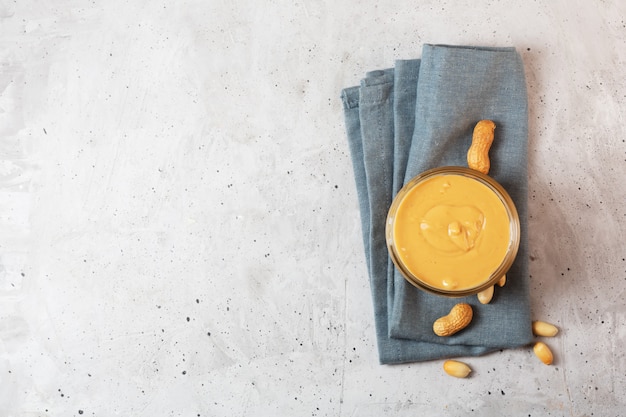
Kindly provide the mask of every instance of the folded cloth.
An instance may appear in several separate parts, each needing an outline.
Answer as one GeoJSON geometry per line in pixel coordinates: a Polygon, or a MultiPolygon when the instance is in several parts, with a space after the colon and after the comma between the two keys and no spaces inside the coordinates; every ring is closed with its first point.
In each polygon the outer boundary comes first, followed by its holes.
{"type": "Polygon", "coordinates": [[[484,48],[442,45],[424,45],[421,59],[396,61],[394,68],[368,72],[359,86],[346,88],[342,92],[345,122],[355,176],[365,251],[373,301],[380,362],[386,364],[421,361],[450,357],[481,355],[495,350],[524,346],[531,342],[526,226],[527,222],[527,95],[522,61],[514,48],[484,48]],[[496,123],[496,138],[490,152],[492,163],[490,174],[508,191],[516,205],[520,218],[522,233],[518,257],[507,274],[507,286],[497,291],[492,302],[486,306],[478,303],[476,296],[457,299],[450,299],[426,293],[409,284],[394,267],[388,255],[385,237],[385,220],[391,201],[400,188],[414,176],[430,168],[448,165],[466,166],[466,154],[471,142],[472,129],[480,119],[490,119],[496,123]],[[437,336],[432,332],[432,322],[447,313],[454,304],[464,301],[474,306],[474,320],[467,330],[445,338],[437,336]]]}

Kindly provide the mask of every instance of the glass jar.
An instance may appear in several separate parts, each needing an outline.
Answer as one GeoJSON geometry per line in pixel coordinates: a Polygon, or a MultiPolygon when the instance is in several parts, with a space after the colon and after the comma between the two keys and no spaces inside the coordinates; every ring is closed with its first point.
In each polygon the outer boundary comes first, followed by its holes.
{"type": "Polygon", "coordinates": [[[441,167],[426,171],[413,178],[398,192],[389,209],[386,225],[386,238],[389,254],[394,264],[406,280],[422,290],[445,297],[460,297],[476,294],[494,285],[510,268],[517,254],[520,240],[520,224],[518,214],[511,197],[499,183],[487,175],[465,167],[441,167]]]}

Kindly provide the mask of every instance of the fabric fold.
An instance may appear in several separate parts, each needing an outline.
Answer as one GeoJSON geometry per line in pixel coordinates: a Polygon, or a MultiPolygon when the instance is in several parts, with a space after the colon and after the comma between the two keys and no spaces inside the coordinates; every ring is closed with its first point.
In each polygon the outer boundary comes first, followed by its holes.
{"type": "Polygon", "coordinates": [[[480,355],[493,350],[521,346],[531,342],[527,263],[526,214],[527,174],[527,101],[522,61],[514,48],[481,48],[438,45],[425,45],[420,59],[396,61],[393,68],[368,72],[358,87],[345,88],[342,92],[344,114],[359,202],[364,245],[374,308],[380,363],[396,363],[428,360],[447,357],[480,355]],[[507,285],[489,305],[481,306],[473,296],[463,300],[474,306],[476,314],[470,330],[448,338],[440,338],[432,333],[432,321],[446,313],[460,299],[447,299],[422,292],[407,282],[394,267],[387,253],[384,228],[387,212],[393,197],[408,180],[426,169],[447,165],[466,165],[465,156],[470,143],[473,126],[479,119],[491,119],[497,123],[497,135],[490,156],[494,162],[491,175],[505,187],[517,205],[522,225],[522,239],[517,259],[509,272],[507,285]]]}

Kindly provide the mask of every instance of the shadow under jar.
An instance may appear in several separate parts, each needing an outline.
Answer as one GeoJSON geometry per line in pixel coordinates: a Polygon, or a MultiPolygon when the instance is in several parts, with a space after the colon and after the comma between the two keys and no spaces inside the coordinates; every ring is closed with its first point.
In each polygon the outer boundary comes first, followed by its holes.
{"type": "Polygon", "coordinates": [[[391,259],[406,280],[422,290],[445,297],[460,297],[476,294],[495,284],[510,268],[517,254],[520,240],[520,224],[518,214],[512,199],[503,187],[489,176],[465,167],[442,167],[426,171],[410,180],[396,195],[388,213],[386,225],[386,240],[391,259]]]}

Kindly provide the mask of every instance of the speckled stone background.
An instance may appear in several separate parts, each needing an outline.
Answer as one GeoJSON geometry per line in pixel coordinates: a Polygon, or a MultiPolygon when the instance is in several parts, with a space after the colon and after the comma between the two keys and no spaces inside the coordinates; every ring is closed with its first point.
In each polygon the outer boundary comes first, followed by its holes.
{"type": "Polygon", "coordinates": [[[106,1],[62,0],[46,2],[0,1],[0,417],[86,416],[503,416],[623,416],[626,409],[626,126],[626,3],[622,1],[376,1],[106,1]],[[530,108],[530,244],[533,316],[559,325],[560,335],[547,341],[555,353],[555,365],[543,366],[527,348],[465,359],[474,369],[471,379],[457,380],[443,374],[440,361],[396,366],[378,365],[355,190],[339,98],[340,89],[357,83],[365,71],[392,66],[395,59],[418,58],[424,42],[517,47],[526,65],[530,108]]]}

